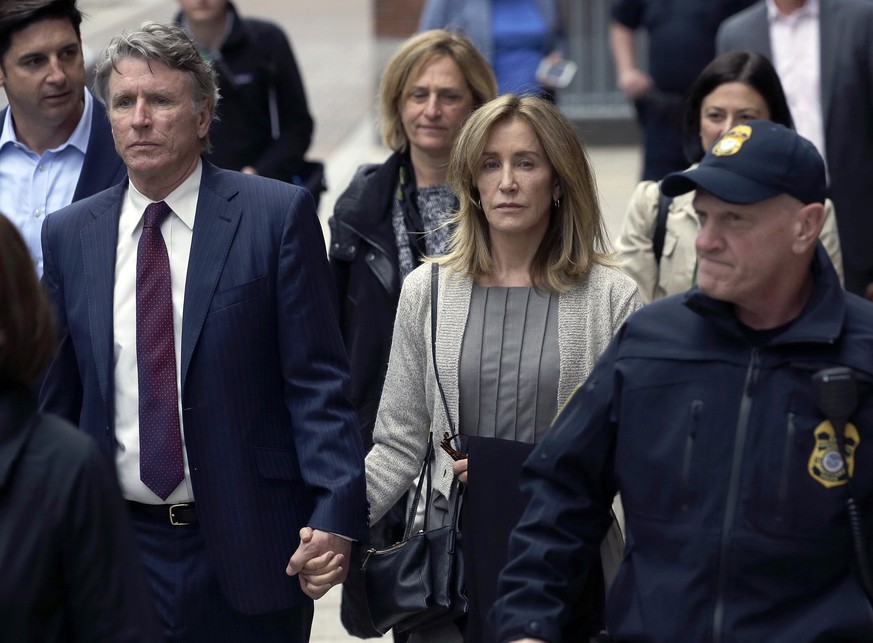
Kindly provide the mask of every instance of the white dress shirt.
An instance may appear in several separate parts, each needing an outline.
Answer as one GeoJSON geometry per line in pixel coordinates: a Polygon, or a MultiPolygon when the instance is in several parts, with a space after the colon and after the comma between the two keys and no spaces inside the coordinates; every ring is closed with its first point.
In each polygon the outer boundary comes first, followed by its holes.
{"type": "Polygon", "coordinates": [[[788,15],[782,14],[775,5],[774,0],[766,0],[769,24],[769,32],[774,66],[782,82],[797,132],[812,142],[825,160],[825,135],[822,109],[819,4],[818,0],[807,0],[804,6],[788,15]]]}
{"type": "Polygon", "coordinates": [[[41,227],[46,215],[71,204],[83,165],[91,131],[93,99],[87,88],[84,93],[84,110],[78,124],[68,139],[59,147],[48,150],[41,156],[31,150],[18,139],[13,122],[12,108],[7,109],[0,141],[0,209],[21,233],[30,252],[39,276],[43,271],[43,260],[41,244],[41,227]]]}
{"type": "Polygon", "coordinates": [[[136,347],[136,271],[138,243],[142,232],[144,210],[152,201],[143,195],[129,182],[120,215],[116,262],[113,310],[114,326],[115,431],[118,445],[116,461],[122,493],[126,499],[149,504],[169,504],[193,501],[181,406],[181,337],[186,279],[203,163],[198,161],[197,169],[164,200],[173,211],[159,227],[167,247],[170,264],[179,415],[182,438],[185,479],[164,502],[140,480],[139,417],[138,377],[136,347]]]}

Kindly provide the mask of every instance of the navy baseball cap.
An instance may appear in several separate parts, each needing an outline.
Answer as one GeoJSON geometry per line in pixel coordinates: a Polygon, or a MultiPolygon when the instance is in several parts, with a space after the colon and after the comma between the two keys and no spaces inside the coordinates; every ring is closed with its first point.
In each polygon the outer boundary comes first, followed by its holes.
{"type": "Polygon", "coordinates": [[[732,128],[717,141],[696,168],[670,174],[663,179],[660,190],[667,196],[676,196],[700,188],[729,203],[748,204],[765,200],[784,193],[794,197],[803,203],[824,203],[826,196],[826,176],[824,162],[813,144],[790,129],[771,121],[753,120],[732,128]]]}

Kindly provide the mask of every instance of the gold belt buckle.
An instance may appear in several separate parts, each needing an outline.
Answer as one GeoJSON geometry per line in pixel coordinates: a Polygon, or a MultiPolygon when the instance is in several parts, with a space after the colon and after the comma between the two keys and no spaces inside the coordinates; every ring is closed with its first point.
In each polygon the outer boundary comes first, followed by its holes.
{"type": "Polygon", "coordinates": [[[191,524],[186,522],[177,521],[174,515],[174,511],[176,508],[189,506],[189,503],[178,503],[169,506],[169,517],[171,525],[176,526],[183,526],[191,524]]]}

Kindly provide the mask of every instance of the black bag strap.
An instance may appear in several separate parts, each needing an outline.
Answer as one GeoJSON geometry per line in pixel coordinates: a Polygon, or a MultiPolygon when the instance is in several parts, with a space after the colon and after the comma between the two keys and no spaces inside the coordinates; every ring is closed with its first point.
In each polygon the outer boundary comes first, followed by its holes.
{"type": "Polygon", "coordinates": [[[659,183],[658,211],[657,212],[655,228],[653,236],[653,250],[655,258],[657,264],[659,264],[662,257],[666,234],[669,207],[674,199],[665,195],[661,192],[659,183]]]}
{"type": "Polygon", "coordinates": [[[453,435],[456,433],[443,388],[441,383],[437,366],[436,342],[437,320],[438,284],[439,278],[439,264],[432,262],[431,289],[431,334],[432,354],[434,373],[450,429],[453,435]]]}
{"type": "MultiPolygon", "coordinates": [[[[408,515],[403,537],[403,541],[409,540],[414,524],[418,506],[421,498],[422,489],[425,479],[427,479],[427,488],[426,503],[429,507],[432,495],[432,486],[430,472],[431,464],[434,455],[432,439],[429,439],[426,453],[413,499],[408,515]]],[[[425,521],[424,528],[426,531],[428,515],[425,511],[425,521]]]]}
{"type": "MultiPolygon", "coordinates": [[[[426,503],[429,507],[432,496],[431,464],[434,459],[434,449],[432,436],[429,435],[427,449],[421,472],[407,520],[403,541],[407,540],[410,536],[425,480],[427,480],[426,503]]],[[[436,339],[439,265],[433,262],[431,281],[431,340],[434,374],[449,424],[450,428],[454,434],[454,427],[445,395],[439,376],[436,360],[436,339]]],[[[427,530],[428,515],[426,511],[425,516],[424,530],[427,530]]],[[[456,516],[453,514],[453,523],[456,523],[456,516]]]]}

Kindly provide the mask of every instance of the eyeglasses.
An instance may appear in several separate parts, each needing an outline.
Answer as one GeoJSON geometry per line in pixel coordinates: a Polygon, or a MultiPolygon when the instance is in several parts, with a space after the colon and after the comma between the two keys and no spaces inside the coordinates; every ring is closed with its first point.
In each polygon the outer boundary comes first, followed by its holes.
{"type": "Polygon", "coordinates": [[[461,434],[455,434],[451,435],[447,432],[444,432],[444,436],[440,443],[440,447],[455,461],[468,458],[466,454],[459,451],[452,446],[452,440],[459,440],[461,434]]]}

